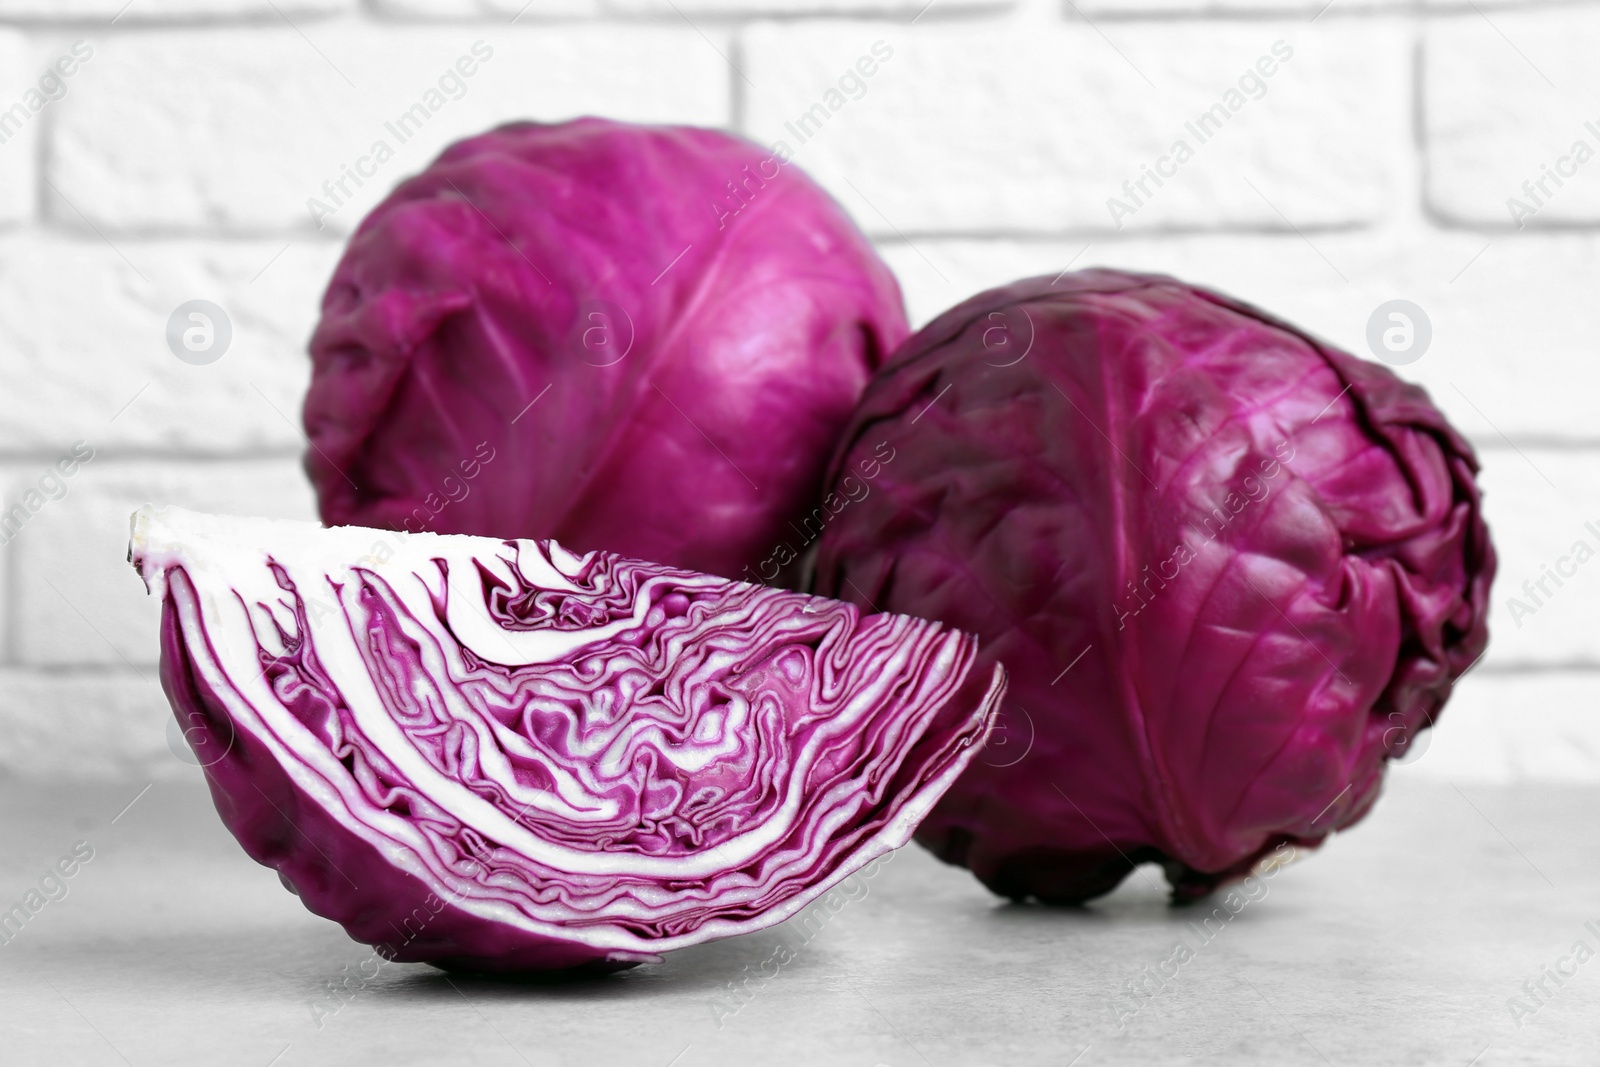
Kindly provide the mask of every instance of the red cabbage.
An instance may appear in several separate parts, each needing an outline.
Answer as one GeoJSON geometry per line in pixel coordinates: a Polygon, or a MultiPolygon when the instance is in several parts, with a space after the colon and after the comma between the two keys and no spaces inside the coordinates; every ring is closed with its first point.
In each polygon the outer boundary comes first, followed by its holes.
{"type": "Polygon", "coordinates": [[[908,331],[895,278],[839,206],[794,166],[740,138],[708,129],[640,126],[589,118],[558,124],[515,123],[457,143],[381,203],[359,226],[328,287],[311,347],[313,378],[305,403],[306,463],[326,523],[543,539],[746,580],[777,572],[789,527],[816,494],[829,453],[872,371],[908,331]]]}
{"type": "Polygon", "coordinates": [[[976,641],[931,621],[861,614],[850,605],[593,552],[579,557],[554,544],[223,518],[147,506],[135,515],[129,557],[164,603],[161,670],[164,688],[207,777],[219,814],[250,856],[275,870],[308,907],[393,959],[475,970],[610,969],[656,958],[658,952],[770,926],[792,916],[844,878],[908,839],[915,825],[977,751],[1004,688],[1004,674],[972,675],[976,641]]]}
{"type": "Polygon", "coordinates": [[[981,637],[980,666],[1003,661],[1012,679],[993,742],[923,823],[916,838],[945,860],[968,867],[997,894],[1073,903],[1109,891],[1140,861],[1162,862],[1178,898],[1196,897],[1239,875],[1283,841],[1307,848],[1363,817],[1377,798],[1385,765],[1436,719],[1456,679],[1483,653],[1495,556],[1481,513],[1474,452],[1418,388],[1242,303],[1162,277],[1098,270],[1016,283],[978,295],[939,317],[900,348],[869,388],[833,464],[833,480],[847,476],[887,438],[895,452],[864,499],[840,510],[821,536],[812,585],[820,593],[941,621],[981,637]]]}

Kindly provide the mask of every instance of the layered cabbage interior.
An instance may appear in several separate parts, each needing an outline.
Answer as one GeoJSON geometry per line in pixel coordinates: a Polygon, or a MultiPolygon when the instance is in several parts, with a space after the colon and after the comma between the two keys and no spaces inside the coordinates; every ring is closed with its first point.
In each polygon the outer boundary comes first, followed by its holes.
{"type": "Polygon", "coordinates": [[[577,556],[552,543],[378,531],[216,517],[150,507],[136,514],[130,555],[152,588],[169,598],[195,669],[226,706],[231,726],[260,738],[303,792],[399,867],[479,916],[612,948],[666,948],[779,922],[871,859],[901,844],[970,757],[999,700],[999,675],[982,703],[929,733],[974,662],[975,641],[935,623],[892,614],[863,617],[850,605],[595,553],[577,556]]]}

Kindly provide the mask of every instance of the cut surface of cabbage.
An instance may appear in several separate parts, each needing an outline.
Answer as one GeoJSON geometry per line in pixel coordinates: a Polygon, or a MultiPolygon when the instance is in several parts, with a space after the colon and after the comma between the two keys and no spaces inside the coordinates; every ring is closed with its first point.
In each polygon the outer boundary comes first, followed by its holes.
{"type": "Polygon", "coordinates": [[[934,623],[594,552],[576,556],[555,543],[387,531],[218,516],[147,506],[133,516],[129,559],[163,603],[162,681],[226,824],[253,858],[275,868],[307,905],[393,958],[488,970],[614,967],[657,958],[658,952],[781,923],[854,871],[901,844],[970,760],[989,727],[1005,676],[971,677],[976,639],[934,623]]]}

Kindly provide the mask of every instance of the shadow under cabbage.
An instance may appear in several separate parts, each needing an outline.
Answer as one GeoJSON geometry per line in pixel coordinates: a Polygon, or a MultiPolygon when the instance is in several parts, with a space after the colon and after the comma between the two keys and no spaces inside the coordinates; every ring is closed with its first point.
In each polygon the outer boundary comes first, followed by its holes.
{"type": "Polygon", "coordinates": [[[677,995],[718,991],[749,959],[750,947],[744,937],[734,937],[681,949],[664,955],[664,962],[608,972],[596,972],[579,969],[550,972],[499,973],[443,970],[428,965],[398,964],[405,970],[383,986],[383,992],[400,995],[457,999],[461,996],[531,996],[541,999],[599,1001],[658,995],[669,990],[677,995]]]}

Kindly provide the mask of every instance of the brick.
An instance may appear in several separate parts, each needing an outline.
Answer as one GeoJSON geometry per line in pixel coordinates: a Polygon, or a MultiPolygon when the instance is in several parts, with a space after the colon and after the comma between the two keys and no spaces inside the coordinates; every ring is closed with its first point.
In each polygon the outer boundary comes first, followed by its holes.
{"type": "Polygon", "coordinates": [[[64,673],[13,668],[0,670],[0,776],[55,782],[162,780],[196,777],[196,768],[181,761],[169,747],[167,722],[173,718],[154,669],[64,673]]]}
{"type": "Polygon", "coordinates": [[[61,222],[80,226],[78,210],[104,230],[167,228],[205,229],[208,233],[316,228],[307,201],[314,196],[333,202],[323,187],[367,155],[380,139],[394,154],[325,223],[336,231],[347,230],[396,183],[425,166],[447,142],[516,119],[558,120],[592,112],[629,120],[718,124],[728,121],[731,73],[715,49],[693,29],[569,25],[510,29],[463,26],[424,28],[341,24],[304,27],[305,36],[288,29],[186,31],[128,37],[103,50],[94,91],[62,101],[51,147],[49,173],[72,208],[52,198],[47,210],[61,222]],[[386,128],[431,91],[442,105],[403,142],[386,128]],[[494,51],[469,79],[459,79],[452,66],[478,42],[494,51]]]}
{"type": "Polygon", "coordinates": [[[454,20],[480,18],[503,24],[513,21],[520,25],[532,23],[543,19],[580,17],[598,14],[601,8],[600,0],[369,0],[370,6],[379,15],[392,18],[454,20]]]}
{"type": "MultiPolygon", "coordinates": [[[[0,510],[0,664],[8,659],[13,609],[11,553],[7,547],[16,530],[14,522],[9,528],[5,524],[4,510],[0,510]]],[[[0,466],[0,504],[7,510],[13,502],[18,501],[43,471],[43,462],[38,464],[10,465],[0,466]]]]}
{"type": "MultiPolygon", "coordinates": [[[[46,104],[37,112],[30,107],[25,95],[31,90],[37,93],[37,79],[43,72],[34,61],[34,56],[21,35],[13,31],[0,29],[0,136],[5,138],[0,144],[0,225],[28,220],[33,214],[37,198],[38,141],[42,110],[52,105],[46,104]]],[[[43,93],[30,98],[43,103],[43,93]]]]}
{"type": "Polygon", "coordinates": [[[1492,645],[1484,665],[1520,667],[1600,663],[1600,450],[1562,451],[1530,448],[1485,450],[1482,482],[1485,492],[1485,509],[1501,559],[1490,618],[1492,645]],[[1572,551],[1580,540],[1595,557],[1579,565],[1572,551]],[[1566,576],[1548,577],[1553,570],[1571,572],[1566,576]]]}
{"type": "Polygon", "coordinates": [[[1471,13],[1431,21],[1425,37],[1423,97],[1427,203],[1450,222],[1499,228],[1600,224],[1600,161],[1590,158],[1580,166],[1572,152],[1580,140],[1591,157],[1600,154],[1600,75],[1592,59],[1600,44],[1600,12],[1580,7],[1542,12],[1471,13]],[[1547,173],[1558,168],[1573,172],[1557,186],[1547,173]],[[1524,191],[1523,182],[1535,183],[1545,177],[1543,190],[1524,191]]]}
{"type": "Polygon", "coordinates": [[[1355,14],[1409,10],[1408,0],[1062,0],[1061,6],[1070,20],[1083,16],[1132,17],[1147,18],[1163,15],[1186,17],[1197,15],[1258,16],[1265,14],[1276,17],[1300,16],[1338,18],[1355,14]]]}
{"type": "Polygon", "coordinates": [[[675,0],[606,0],[608,9],[616,13],[678,18],[681,14],[716,16],[805,14],[812,15],[865,16],[908,14],[914,17],[924,13],[936,20],[955,11],[964,16],[983,11],[1004,10],[1014,6],[1018,0],[962,0],[959,4],[925,0],[675,0]]]}
{"type": "Polygon", "coordinates": [[[54,451],[81,437],[102,451],[130,448],[222,453],[265,449],[296,450],[304,446],[298,426],[299,407],[310,373],[304,345],[317,317],[321,293],[340,249],[334,242],[310,238],[225,243],[115,239],[115,248],[92,235],[78,241],[27,233],[0,240],[0,379],[6,382],[8,407],[0,426],[0,451],[54,451]],[[198,366],[180,361],[166,343],[167,321],[182,302],[206,299],[221,306],[233,325],[231,346],[216,362],[198,366]]]}
{"type": "MultiPolygon", "coordinates": [[[[212,21],[231,18],[268,18],[280,22],[286,16],[292,18],[329,15],[354,10],[358,0],[241,0],[0,0],[0,19],[54,22],[81,22],[108,23],[114,19],[118,27],[145,21],[168,21],[186,18],[212,21]]],[[[100,33],[101,25],[94,25],[96,33],[100,33]]]]}
{"type": "Polygon", "coordinates": [[[746,130],[764,144],[784,139],[798,164],[822,181],[873,234],[1092,230],[1243,227],[1278,230],[1366,224],[1388,214],[1395,196],[1390,160],[1405,155],[1408,105],[1406,33],[1398,23],[1375,19],[1356,26],[1278,22],[1166,25],[1140,21],[1102,27],[1107,36],[1082,23],[1037,26],[862,23],[761,24],[742,33],[741,52],[749,78],[746,130]],[[1223,107],[1224,96],[1279,39],[1293,52],[1252,100],[1239,93],[1236,113],[1223,107]],[[880,39],[893,53],[851,98],[826,95],[880,39]],[[1230,117],[1203,142],[1185,127],[1214,104],[1230,117]],[[1134,198],[1121,183],[1141,179],[1143,165],[1159,165],[1173,176],[1134,198]],[[1181,165],[1162,161],[1181,139],[1194,155],[1181,165]],[[1107,202],[1117,196],[1133,213],[1115,218],[1107,202]]]}
{"type": "Polygon", "coordinates": [[[143,503],[154,502],[216,512],[291,518],[315,518],[312,494],[295,457],[247,462],[121,461],[99,455],[73,475],[66,495],[38,510],[16,538],[4,548],[13,579],[13,647],[17,661],[26,665],[91,665],[142,670],[157,660],[159,605],[126,562],[129,515],[143,503]]]}
{"type": "Polygon", "coordinates": [[[1448,14],[1472,14],[1476,17],[1474,6],[1494,16],[1506,11],[1513,11],[1520,8],[1535,8],[1545,6],[1545,0],[1490,0],[1490,2],[1478,2],[1478,0],[1420,0],[1420,5],[1428,15],[1448,14]]]}
{"type": "Polygon", "coordinates": [[[1365,338],[1367,321],[1381,303],[1398,297],[1416,302],[1429,315],[1433,333],[1431,347],[1419,360],[1395,370],[1422,385],[1458,426],[1479,442],[1503,444],[1502,432],[1519,441],[1600,442],[1592,398],[1600,394],[1600,363],[1593,359],[1591,338],[1600,335],[1600,303],[1592,299],[1592,280],[1600,269],[1600,237],[1579,232],[1495,236],[1445,232],[1409,225],[1368,233],[1285,235],[1176,235],[1159,238],[1083,239],[1055,241],[957,241],[918,237],[883,248],[905,289],[914,321],[920,323],[977,291],[1024,277],[1098,266],[1164,272],[1253,302],[1355,353],[1371,357],[1365,338]]]}
{"type": "Polygon", "coordinates": [[[1391,766],[1391,774],[1439,781],[1492,783],[1561,782],[1592,784],[1600,782],[1600,672],[1567,672],[1492,675],[1479,669],[1460,682],[1431,737],[1411,762],[1391,766]]]}

